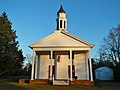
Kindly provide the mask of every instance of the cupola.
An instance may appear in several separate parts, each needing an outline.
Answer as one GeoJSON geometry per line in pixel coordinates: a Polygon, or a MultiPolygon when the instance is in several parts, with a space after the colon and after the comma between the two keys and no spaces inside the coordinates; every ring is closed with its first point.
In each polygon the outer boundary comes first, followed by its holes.
{"type": "Polygon", "coordinates": [[[67,22],[66,13],[61,4],[59,11],[57,13],[57,20],[56,18],[57,24],[57,30],[62,30],[67,31],[66,27],[67,29],[67,22]]]}

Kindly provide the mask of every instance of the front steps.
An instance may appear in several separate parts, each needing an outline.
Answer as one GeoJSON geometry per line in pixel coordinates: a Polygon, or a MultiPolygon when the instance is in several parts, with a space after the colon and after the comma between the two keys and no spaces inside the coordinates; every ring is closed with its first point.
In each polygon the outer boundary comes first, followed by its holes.
{"type": "Polygon", "coordinates": [[[52,81],[53,79],[53,85],[64,85],[62,86],[66,85],[69,85],[69,78],[67,79],[54,79],[54,75],[52,81]]]}
{"type": "Polygon", "coordinates": [[[64,85],[62,86],[66,85],[64,86],[69,85],[69,80],[53,80],[53,85],[64,85]]]}

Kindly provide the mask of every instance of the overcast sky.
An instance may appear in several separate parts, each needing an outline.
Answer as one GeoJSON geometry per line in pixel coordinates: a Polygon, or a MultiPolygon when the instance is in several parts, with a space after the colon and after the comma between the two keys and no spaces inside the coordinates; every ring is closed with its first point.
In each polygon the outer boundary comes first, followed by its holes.
{"type": "Polygon", "coordinates": [[[62,4],[65,11],[66,11],[68,22],[68,27],[67,25],[68,32],[85,40],[94,44],[95,46],[92,50],[92,57],[95,57],[98,51],[98,50],[103,38],[106,36],[111,28],[116,26],[116,25],[120,24],[120,0],[0,0],[0,13],[1,15],[4,10],[6,12],[9,18],[13,25],[13,29],[15,29],[17,33],[18,37],[17,41],[18,40],[20,45],[20,49],[22,49],[24,53],[24,54],[31,53],[32,53],[31,49],[28,46],[33,43],[39,40],[52,33],[53,33],[56,28],[56,24],[57,12],[59,9],[61,4],[62,4]]]}

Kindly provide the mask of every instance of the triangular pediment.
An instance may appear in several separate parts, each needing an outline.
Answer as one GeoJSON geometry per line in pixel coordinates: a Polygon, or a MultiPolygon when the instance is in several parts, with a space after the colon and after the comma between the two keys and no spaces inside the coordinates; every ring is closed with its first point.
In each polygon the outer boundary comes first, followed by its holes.
{"type": "Polygon", "coordinates": [[[90,47],[93,45],[89,43],[80,39],[81,38],[74,37],[73,35],[66,33],[63,32],[63,33],[59,31],[57,31],[52,34],[46,37],[35,43],[29,46],[32,48],[37,47],[90,47]]]}

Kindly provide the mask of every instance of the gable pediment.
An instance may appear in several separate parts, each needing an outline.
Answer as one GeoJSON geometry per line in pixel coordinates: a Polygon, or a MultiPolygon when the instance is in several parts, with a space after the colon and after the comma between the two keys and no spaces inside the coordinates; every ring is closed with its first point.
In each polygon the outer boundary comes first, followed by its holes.
{"type": "Polygon", "coordinates": [[[69,35],[64,34],[66,33],[61,33],[60,31],[56,31],[56,32],[50,35],[35,43],[29,46],[32,47],[89,47],[87,46],[91,47],[87,44],[89,43],[84,42],[81,40],[82,41],[75,39],[76,38],[69,35]]]}

